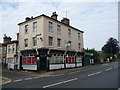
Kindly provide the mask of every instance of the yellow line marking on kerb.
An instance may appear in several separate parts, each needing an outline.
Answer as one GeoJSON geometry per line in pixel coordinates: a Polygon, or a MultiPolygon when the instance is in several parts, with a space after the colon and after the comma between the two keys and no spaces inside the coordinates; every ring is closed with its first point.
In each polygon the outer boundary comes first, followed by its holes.
{"type": "Polygon", "coordinates": [[[37,76],[47,76],[52,74],[56,72],[46,72],[44,73],[43,73],[37,76]]]}
{"type": "Polygon", "coordinates": [[[0,76],[0,79],[4,79],[5,80],[1,80],[0,86],[1,85],[11,82],[11,79],[9,78],[4,77],[0,76]]]}

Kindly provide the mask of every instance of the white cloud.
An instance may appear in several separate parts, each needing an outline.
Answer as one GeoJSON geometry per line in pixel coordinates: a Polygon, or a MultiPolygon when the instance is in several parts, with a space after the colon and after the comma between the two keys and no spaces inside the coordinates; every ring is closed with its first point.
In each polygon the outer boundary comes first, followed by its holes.
{"type": "MultiPolygon", "coordinates": [[[[0,7],[2,11],[1,17],[2,23],[2,27],[0,31],[2,30],[2,34],[6,33],[6,34],[11,36],[14,39],[16,39],[16,34],[18,31],[18,26],[17,24],[25,20],[23,19],[28,16],[37,16],[43,14],[43,13],[49,16],[50,16],[53,11],[57,11],[58,15],[59,15],[58,18],[60,21],[63,17],[64,16],[65,18],[65,12],[62,11],[71,11],[69,12],[68,13],[68,18],[70,18],[70,22],[72,26],[76,27],[84,31],[84,42],[85,48],[94,48],[98,50],[102,49],[101,48],[105,43],[109,37],[112,37],[117,38],[118,23],[118,19],[117,3],[113,2],[96,3],[92,2],[91,3],[83,2],[76,2],[78,3],[72,2],[53,2],[55,3],[49,2],[37,2],[33,1],[35,2],[17,2],[0,3],[0,7]]],[[[0,42],[2,42],[2,36],[0,36],[1,40],[0,42]]]]}

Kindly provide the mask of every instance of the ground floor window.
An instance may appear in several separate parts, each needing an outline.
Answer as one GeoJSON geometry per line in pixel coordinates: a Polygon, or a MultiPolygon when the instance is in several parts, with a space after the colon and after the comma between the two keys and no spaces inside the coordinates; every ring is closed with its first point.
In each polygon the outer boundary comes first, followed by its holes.
{"type": "Polygon", "coordinates": [[[49,60],[50,60],[50,63],[57,63],[55,64],[60,63],[64,63],[64,59],[62,54],[52,54],[52,55],[49,60]]]}
{"type": "Polygon", "coordinates": [[[11,63],[14,64],[14,58],[12,57],[8,58],[7,59],[7,63],[11,63]]]}
{"type": "Polygon", "coordinates": [[[77,56],[76,58],[76,62],[82,62],[82,57],[81,56],[77,56]]]}
{"type": "Polygon", "coordinates": [[[35,57],[23,57],[22,60],[22,64],[37,64],[37,58],[35,57]]]}
{"type": "Polygon", "coordinates": [[[66,58],[66,63],[75,63],[75,59],[73,55],[68,55],[67,60],[66,58]]]}

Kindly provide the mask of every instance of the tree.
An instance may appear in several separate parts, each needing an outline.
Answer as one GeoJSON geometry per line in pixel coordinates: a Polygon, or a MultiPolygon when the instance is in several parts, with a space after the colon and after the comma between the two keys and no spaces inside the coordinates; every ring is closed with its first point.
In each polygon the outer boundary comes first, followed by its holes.
{"type": "Polygon", "coordinates": [[[104,53],[117,54],[119,51],[120,50],[118,44],[119,42],[115,39],[111,37],[110,38],[107,42],[102,48],[103,53],[104,53]]]}

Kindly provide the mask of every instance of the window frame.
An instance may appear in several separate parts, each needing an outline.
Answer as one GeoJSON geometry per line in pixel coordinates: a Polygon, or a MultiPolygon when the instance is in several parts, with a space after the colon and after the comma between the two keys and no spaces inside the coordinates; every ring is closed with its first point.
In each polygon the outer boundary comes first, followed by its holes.
{"type": "Polygon", "coordinates": [[[53,31],[53,22],[49,21],[49,28],[48,26],[49,30],[49,31],[53,31]]]}
{"type": "Polygon", "coordinates": [[[57,25],[57,34],[60,34],[61,32],[61,26],[59,25],[57,25]]]}
{"type": "Polygon", "coordinates": [[[53,46],[53,37],[49,36],[48,39],[48,44],[49,46],[53,46]]]}
{"type": "Polygon", "coordinates": [[[61,39],[59,38],[57,38],[57,47],[61,47],[61,39]]]}
{"type": "Polygon", "coordinates": [[[79,46],[82,44],[78,43],[78,49],[80,50],[81,47],[79,46]]]}
{"type": "Polygon", "coordinates": [[[28,39],[24,39],[24,47],[27,48],[28,46],[28,39]],[[27,46],[26,47],[26,45],[27,45],[27,46]]]}
{"type": "Polygon", "coordinates": [[[68,29],[68,37],[71,37],[71,29],[68,29]]]}
{"type": "Polygon", "coordinates": [[[15,45],[12,45],[12,51],[14,54],[15,50],[15,45]]]}
{"type": "Polygon", "coordinates": [[[37,46],[37,37],[33,37],[33,46],[37,46]]]}
{"type": "Polygon", "coordinates": [[[8,55],[11,51],[10,45],[9,44],[8,49],[8,55]]]}
{"type": "Polygon", "coordinates": [[[28,25],[29,24],[25,25],[25,34],[28,34],[28,25]]]}
{"type": "Polygon", "coordinates": [[[37,32],[37,22],[33,22],[33,32],[37,32]]]}
{"type": "Polygon", "coordinates": [[[80,32],[78,32],[78,39],[80,39],[80,32]]]}
{"type": "Polygon", "coordinates": [[[5,47],[3,47],[3,54],[6,54],[7,50],[7,48],[5,47]]]}

